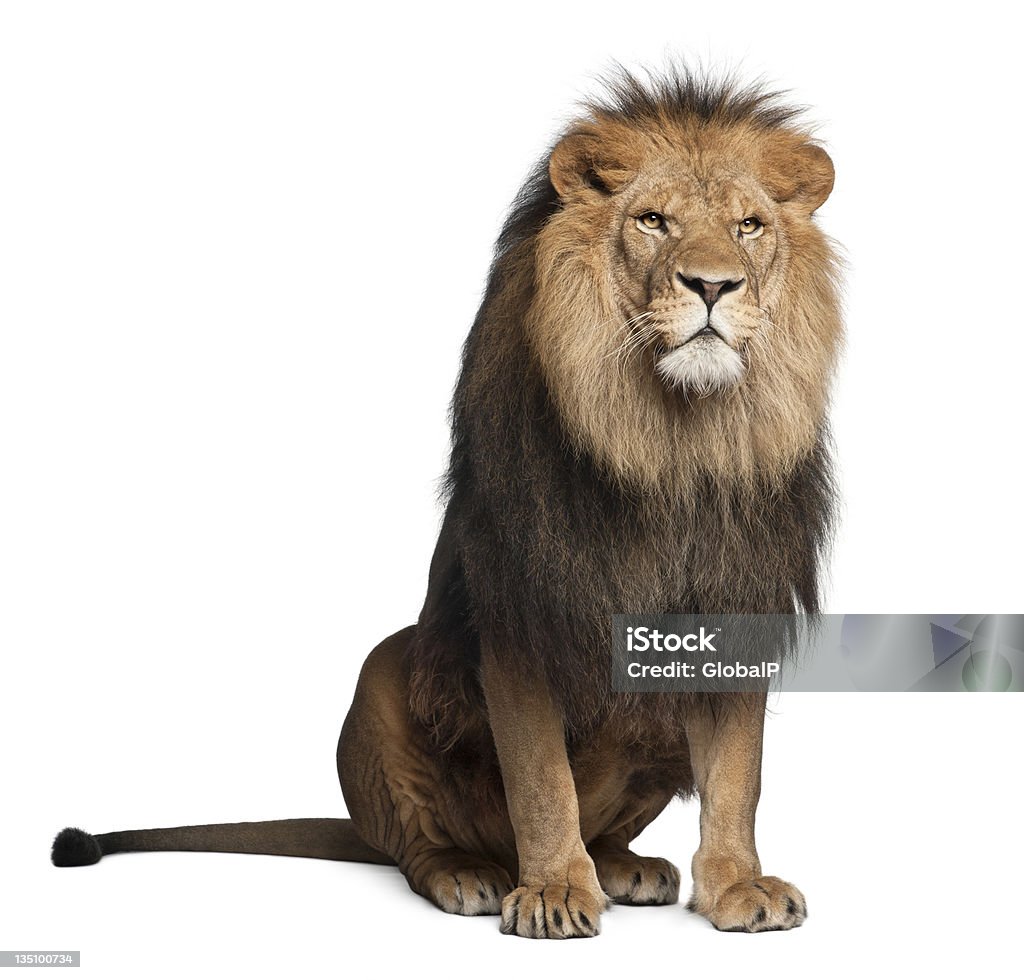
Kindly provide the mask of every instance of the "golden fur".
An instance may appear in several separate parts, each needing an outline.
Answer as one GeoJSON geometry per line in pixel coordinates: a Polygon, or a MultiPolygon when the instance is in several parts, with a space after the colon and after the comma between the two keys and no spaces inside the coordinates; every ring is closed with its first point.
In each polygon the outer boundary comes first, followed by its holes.
{"type": "Polygon", "coordinates": [[[669,116],[625,122],[598,111],[560,143],[552,156],[551,173],[564,203],[536,236],[535,293],[528,320],[532,347],[541,362],[564,421],[578,446],[628,485],[684,495],[698,473],[709,472],[744,480],[784,473],[815,443],[826,407],[827,389],[841,337],[835,256],[829,242],[808,216],[831,189],[831,163],[799,128],[766,128],[754,119],[681,119],[669,116]],[[688,237],[744,214],[731,206],[738,187],[756,200],[756,208],[771,222],[775,249],[759,283],[759,298],[743,310],[742,336],[749,366],[743,383],[709,398],[680,399],[651,369],[652,351],[642,341],[656,339],[656,331],[629,323],[652,306],[624,262],[621,228],[635,201],[666,198],[657,185],[668,183],[704,191],[690,196],[677,195],[679,219],[688,237]],[[590,169],[616,194],[599,194],[581,178],[590,169]],[[784,186],[803,165],[810,173],[806,185],[784,186]]]}

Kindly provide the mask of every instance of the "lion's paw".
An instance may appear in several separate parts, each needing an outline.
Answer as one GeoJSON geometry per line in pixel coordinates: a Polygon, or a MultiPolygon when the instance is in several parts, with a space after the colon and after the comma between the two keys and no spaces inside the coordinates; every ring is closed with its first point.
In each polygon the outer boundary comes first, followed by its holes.
{"type": "Polygon", "coordinates": [[[634,905],[663,905],[674,904],[679,900],[680,874],[677,868],[667,860],[659,858],[640,857],[628,851],[619,854],[602,854],[595,857],[595,863],[602,888],[616,903],[634,905]]]}
{"type": "Polygon", "coordinates": [[[496,865],[482,864],[474,867],[455,867],[435,870],[427,878],[425,884],[428,897],[445,912],[463,915],[496,915],[501,913],[503,900],[512,889],[512,883],[507,871],[496,865]]]}
{"type": "Polygon", "coordinates": [[[767,876],[748,881],[738,882],[725,890],[708,910],[703,910],[691,903],[690,908],[705,915],[718,930],[725,931],[756,932],[786,930],[801,926],[807,915],[806,900],[800,891],[793,885],[776,877],[767,876]]]}
{"type": "Polygon", "coordinates": [[[608,900],[601,890],[567,886],[563,883],[539,887],[523,886],[514,890],[505,898],[502,909],[501,933],[523,937],[558,939],[596,936],[600,931],[600,914],[607,906],[608,900]]]}

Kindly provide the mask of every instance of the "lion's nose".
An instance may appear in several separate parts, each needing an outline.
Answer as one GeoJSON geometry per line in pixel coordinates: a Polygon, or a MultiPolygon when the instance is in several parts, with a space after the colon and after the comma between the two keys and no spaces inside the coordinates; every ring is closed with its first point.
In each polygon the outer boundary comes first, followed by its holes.
{"type": "Polygon", "coordinates": [[[744,283],[743,279],[733,280],[729,279],[717,280],[707,280],[700,278],[691,278],[684,276],[682,272],[676,272],[676,278],[683,286],[701,296],[709,311],[722,295],[736,290],[744,283]]]}

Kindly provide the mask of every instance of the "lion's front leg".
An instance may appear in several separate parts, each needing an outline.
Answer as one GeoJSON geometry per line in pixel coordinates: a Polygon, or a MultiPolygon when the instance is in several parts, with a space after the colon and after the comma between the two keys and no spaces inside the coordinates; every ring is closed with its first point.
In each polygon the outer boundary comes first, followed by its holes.
{"type": "Polygon", "coordinates": [[[707,917],[719,930],[755,932],[795,928],[803,922],[807,913],[804,895],[793,885],[776,877],[762,876],[754,838],[754,821],[760,790],[765,694],[728,694],[708,701],[696,714],[687,731],[695,779],[701,802],[701,842],[692,862],[694,890],[687,907],[707,917]]]}
{"type": "Polygon", "coordinates": [[[594,936],[600,931],[600,915],[609,902],[600,886],[593,862],[582,842],[576,789],[567,755],[563,722],[542,679],[527,675],[522,667],[484,647],[481,674],[490,723],[498,755],[511,821],[515,834],[519,868],[519,886],[503,899],[501,932],[531,938],[564,938],[594,936]]]}

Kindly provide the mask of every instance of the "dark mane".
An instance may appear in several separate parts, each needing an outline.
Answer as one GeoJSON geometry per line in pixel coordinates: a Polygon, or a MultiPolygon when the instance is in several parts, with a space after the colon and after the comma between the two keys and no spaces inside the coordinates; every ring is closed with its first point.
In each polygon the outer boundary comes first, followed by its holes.
{"type": "MultiPolygon", "coordinates": [[[[823,422],[816,445],[783,481],[739,488],[708,471],[686,499],[638,495],[614,484],[583,454],[571,448],[542,373],[524,335],[523,321],[535,289],[533,254],[535,239],[560,206],[544,156],[516,196],[499,237],[485,296],[464,347],[462,369],[452,402],[452,451],[445,483],[446,514],[430,571],[428,591],[408,657],[413,712],[439,745],[478,753],[487,732],[477,674],[482,636],[529,669],[544,671],[561,705],[570,739],[584,738],[613,714],[625,737],[654,742],[681,722],[684,696],[613,695],[610,690],[610,618],[613,613],[817,611],[818,564],[831,536],[834,498],[826,427],[823,422]]],[[[701,121],[743,121],[768,128],[786,125],[801,110],[784,106],[778,93],[675,68],[645,81],[623,70],[607,81],[605,100],[587,103],[587,110],[647,125],[684,117],[701,121]]]]}
{"type": "Polygon", "coordinates": [[[744,85],[733,75],[717,76],[692,70],[685,66],[676,64],[659,73],[651,72],[644,78],[620,65],[602,78],[604,97],[589,100],[583,104],[594,116],[613,116],[628,122],[657,125],[669,121],[697,120],[708,123],[736,124],[744,121],[764,129],[780,127],[794,121],[805,111],[804,107],[786,104],[786,92],[770,89],[763,81],[744,85]]]}
{"type": "Polygon", "coordinates": [[[494,265],[491,275],[493,279],[498,264],[518,245],[534,236],[548,219],[559,207],[559,200],[548,173],[549,150],[529,174],[513,201],[496,243],[494,265]]]}

